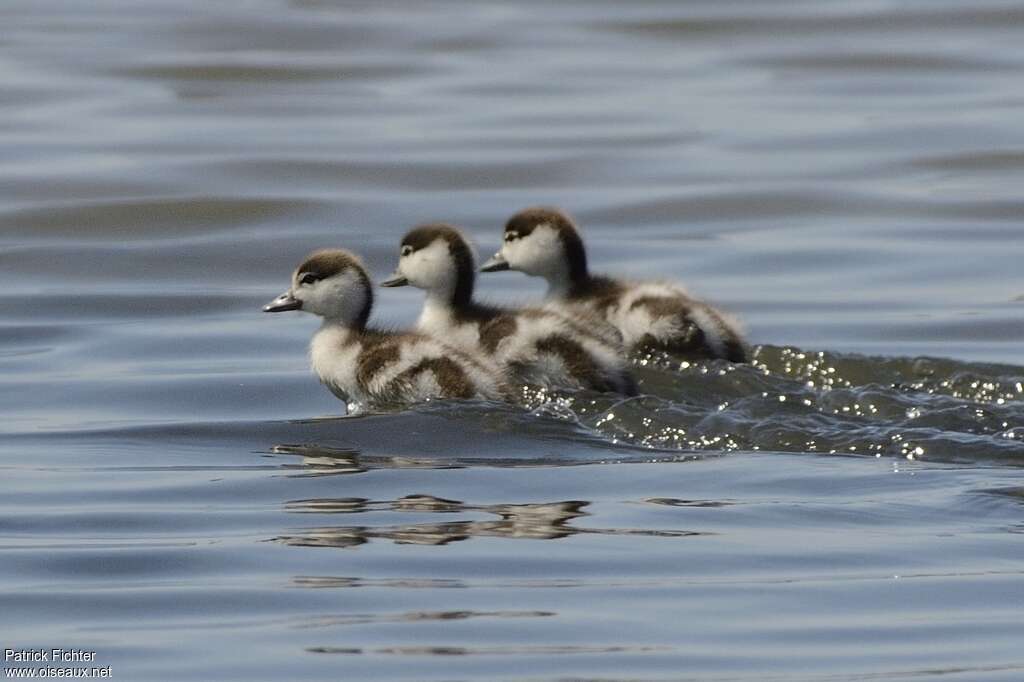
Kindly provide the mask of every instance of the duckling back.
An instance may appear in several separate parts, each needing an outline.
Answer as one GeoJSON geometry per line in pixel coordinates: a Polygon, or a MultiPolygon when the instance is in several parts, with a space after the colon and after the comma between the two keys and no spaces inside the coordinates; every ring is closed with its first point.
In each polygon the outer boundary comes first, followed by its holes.
{"type": "Polygon", "coordinates": [[[649,282],[625,283],[617,301],[605,310],[606,319],[622,333],[624,345],[633,350],[658,349],[691,356],[726,359],[735,362],[747,362],[747,351],[737,324],[723,313],[706,303],[692,297],[680,286],[667,282],[649,282]]]}
{"type": "Polygon", "coordinates": [[[501,365],[508,368],[512,376],[520,381],[552,388],[579,388],[632,395],[636,393],[636,386],[621,347],[610,342],[599,333],[594,333],[565,316],[545,308],[528,308],[514,311],[506,311],[494,317],[480,328],[480,346],[501,365]]]}

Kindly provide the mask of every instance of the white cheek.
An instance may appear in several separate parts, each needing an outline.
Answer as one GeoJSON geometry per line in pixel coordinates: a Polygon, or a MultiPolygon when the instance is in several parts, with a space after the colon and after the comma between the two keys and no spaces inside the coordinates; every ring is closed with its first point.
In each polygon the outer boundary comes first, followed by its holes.
{"type": "Polygon", "coordinates": [[[304,286],[296,285],[293,289],[293,296],[302,303],[302,310],[309,312],[316,313],[320,312],[322,295],[317,291],[315,286],[304,286]]]}
{"type": "Polygon", "coordinates": [[[502,254],[505,258],[511,268],[521,270],[525,272],[532,273],[536,266],[536,257],[532,249],[528,243],[528,239],[519,238],[505,244],[502,250],[502,254]]]}
{"type": "Polygon", "coordinates": [[[340,295],[333,283],[325,281],[313,287],[312,288],[310,302],[318,308],[325,309],[329,308],[332,300],[336,302],[340,295]]]}
{"type": "Polygon", "coordinates": [[[422,264],[417,256],[414,255],[403,259],[400,270],[412,286],[421,287],[426,286],[422,264]]]}
{"type": "Polygon", "coordinates": [[[332,278],[328,280],[323,280],[310,288],[309,302],[318,309],[325,310],[338,306],[342,298],[346,293],[341,283],[332,278]]]}
{"type": "Polygon", "coordinates": [[[557,233],[552,229],[546,226],[539,226],[530,235],[515,242],[517,267],[526,272],[536,275],[548,275],[556,268],[563,257],[563,248],[557,233]]]}
{"type": "Polygon", "coordinates": [[[359,316],[366,304],[366,293],[365,286],[355,272],[347,271],[345,273],[321,280],[310,286],[296,287],[295,296],[302,301],[304,311],[328,317],[339,317],[347,321],[353,321],[359,316]]]}
{"type": "Polygon", "coordinates": [[[402,271],[412,285],[424,289],[436,289],[448,287],[454,279],[454,267],[447,244],[437,240],[429,246],[405,258],[402,271]]]}
{"type": "Polygon", "coordinates": [[[419,286],[419,271],[418,264],[414,256],[407,256],[401,258],[397,269],[399,273],[405,277],[413,286],[419,286]]]}

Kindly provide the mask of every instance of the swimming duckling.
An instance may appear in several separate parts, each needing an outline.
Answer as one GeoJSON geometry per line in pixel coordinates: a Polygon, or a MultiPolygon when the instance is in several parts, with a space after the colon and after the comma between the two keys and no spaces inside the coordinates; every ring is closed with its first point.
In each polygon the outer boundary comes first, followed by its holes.
{"type": "Polygon", "coordinates": [[[587,330],[583,325],[557,312],[541,308],[509,309],[479,304],[473,301],[475,270],[473,251],[461,233],[450,225],[438,223],[415,228],[402,239],[399,263],[395,274],[380,285],[389,287],[411,285],[427,291],[426,301],[416,328],[442,338],[463,350],[485,352],[522,381],[549,387],[580,388],[636,394],[636,387],[620,346],[587,330]]]}
{"type": "Polygon", "coordinates": [[[294,272],[290,289],[265,306],[263,312],[301,310],[321,316],[324,322],[311,341],[310,354],[313,371],[330,390],[357,410],[364,406],[418,402],[434,398],[463,398],[501,399],[508,394],[502,372],[493,362],[476,354],[457,350],[423,333],[382,331],[367,327],[373,301],[372,283],[357,256],[342,250],[322,250],[311,254],[294,272]]]}
{"type": "Polygon", "coordinates": [[[698,357],[723,358],[733,362],[745,362],[749,359],[746,345],[734,322],[707,303],[693,298],[679,285],[660,281],[630,281],[591,275],[588,269],[585,249],[577,227],[567,215],[558,209],[535,207],[516,212],[506,223],[502,248],[481,267],[481,271],[488,272],[510,269],[545,278],[549,285],[547,299],[571,310],[584,310],[600,316],[620,332],[625,346],[630,349],[659,349],[698,357]]]}

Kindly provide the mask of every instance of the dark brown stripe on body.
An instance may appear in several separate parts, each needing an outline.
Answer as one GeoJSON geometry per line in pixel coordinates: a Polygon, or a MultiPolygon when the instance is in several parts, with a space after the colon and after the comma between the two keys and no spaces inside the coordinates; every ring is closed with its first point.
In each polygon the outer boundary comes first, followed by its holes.
{"type": "Polygon", "coordinates": [[[716,358],[716,354],[706,342],[705,334],[697,325],[691,322],[686,322],[680,333],[667,338],[659,338],[649,333],[644,335],[634,346],[639,350],[662,350],[672,353],[694,358],[716,358]]]}
{"type": "Polygon", "coordinates": [[[389,343],[373,346],[360,353],[357,362],[356,378],[359,385],[366,387],[383,368],[399,359],[401,354],[401,349],[397,343],[389,343]]]}
{"type": "Polygon", "coordinates": [[[692,310],[692,306],[688,300],[680,296],[673,297],[655,296],[643,296],[635,300],[630,307],[631,311],[642,307],[647,309],[653,317],[684,317],[688,318],[692,310]]]}
{"type": "Polygon", "coordinates": [[[561,360],[570,376],[583,386],[603,391],[612,390],[602,376],[592,359],[579,343],[565,336],[559,335],[551,335],[537,342],[536,347],[539,352],[556,356],[561,360]]]}
{"type": "Polygon", "coordinates": [[[589,277],[580,282],[574,282],[568,293],[568,300],[575,302],[580,302],[584,300],[594,306],[600,314],[604,314],[607,309],[617,304],[625,289],[621,283],[609,278],[597,276],[598,277],[589,277]]]}
{"type": "Polygon", "coordinates": [[[435,357],[425,358],[414,366],[402,372],[393,380],[392,385],[400,392],[404,386],[413,384],[420,375],[425,372],[432,372],[441,390],[441,398],[473,398],[476,394],[475,387],[459,364],[450,358],[446,357],[435,357]]]}
{"type": "Polygon", "coordinates": [[[644,296],[634,301],[630,307],[630,311],[645,307],[652,317],[674,318],[680,327],[680,331],[670,337],[657,337],[652,334],[646,334],[635,346],[642,350],[663,350],[676,354],[699,358],[722,358],[722,354],[708,343],[708,335],[712,330],[703,330],[692,318],[693,308],[700,307],[703,313],[714,320],[719,332],[723,335],[722,344],[725,350],[723,359],[738,363],[747,362],[746,349],[742,341],[712,308],[682,296],[672,297],[644,296]]]}
{"type": "Polygon", "coordinates": [[[745,363],[749,361],[746,346],[742,338],[725,322],[717,311],[709,306],[704,306],[704,313],[715,320],[721,334],[725,355],[724,359],[736,363],[745,363]]]}
{"type": "Polygon", "coordinates": [[[485,323],[480,325],[479,332],[480,344],[487,353],[494,353],[499,344],[505,339],[515,334],[518,324],[514,315],[508,314],[504,314],[496,317],[485,323]]]}
{"type": "Polygon", "coordinates": [[[683,297],[669,297],[645,296],[637,299],[630,305],[630,312],[644,307],[652,318],[673,318],[680,329],[670,337],[656,336],[650,333],[645,334],[636,345],[639,349],[658,349],[684,355],[700,357],[714,357],[715,353],[707,343],[705,333],[690,317],[692,310],[692,302],[683,297]]]}

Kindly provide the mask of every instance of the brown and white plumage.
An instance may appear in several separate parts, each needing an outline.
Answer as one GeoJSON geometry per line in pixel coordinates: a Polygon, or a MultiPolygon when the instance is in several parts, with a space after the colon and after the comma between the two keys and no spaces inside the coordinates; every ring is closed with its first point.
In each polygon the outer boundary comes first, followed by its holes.
{"type": "Polygon", "coordinates": [[[536,207],[517,212],[506,223],[502,248],[482,268],[485,272],[510,269],[545,278],[549,284],[548,299],[550,303],[568,311],[584,312],[600,317],[619,332],[626,347],[632,349],[660,349],[696,357],[721,358],[736,362],[746,362],[748,358],[746,345],[736,323],[723,313],[707,303],[691,296],[679,284],[663,281],[633,281],[593,275],[589,272],[585,249],[578,228],[566,214],[558,209],[536,207]]]}
{"type": "Polygon", "coordinates": [[[410,284],[427,291],[427,297],[416,329],[436,335],[466,351],[480,351],[490,356],[521,381],[556,388],[583,388],[632,394],[636,389],[620,344],[599,332],[591,331],[583,320],[542,307],[515,309],[484,305],[474,301],[475,264],[472,250],[464,236],[454,227],[440,222],[415,228],[403,237],[399,263],[395,275],[382,284],[389,287],[410,284]]]}
{"type": "Polygon", "coordinates": [[[344,250],[323,250],[311,254],[294,272],[290,289],[265,307],[264,312],[301,310],[321,316],[324,322],[311,341],[310,356],[313,371],[330,390],[355,408],[417,402],[437,398],[465,398],[501,399],[508,393],[501,369],[481,355],[459,350],[425,333],[384,331],[367,327],[373,302],[372,283],[358,258],[344,250]]]}

